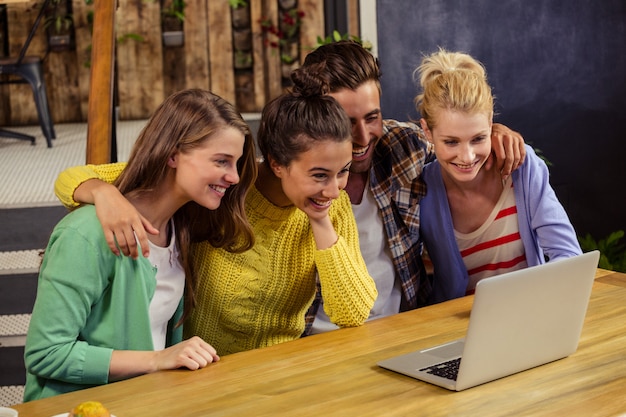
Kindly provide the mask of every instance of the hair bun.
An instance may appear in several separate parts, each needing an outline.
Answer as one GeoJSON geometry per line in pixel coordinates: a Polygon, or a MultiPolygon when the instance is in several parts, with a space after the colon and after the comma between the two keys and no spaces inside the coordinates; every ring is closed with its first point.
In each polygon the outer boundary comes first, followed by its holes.
{"type": "Polygon", "coordinates": [[[329,84],[323,74],[325,73],[323,68],[319,68],[320,65],[311,65],[307,67],[300,67],[292,72],[291,77],[293,84],[291,91],[294,96],[298,96],[306,98],[311,97],[326,95],[330,92],[329,84]]]}

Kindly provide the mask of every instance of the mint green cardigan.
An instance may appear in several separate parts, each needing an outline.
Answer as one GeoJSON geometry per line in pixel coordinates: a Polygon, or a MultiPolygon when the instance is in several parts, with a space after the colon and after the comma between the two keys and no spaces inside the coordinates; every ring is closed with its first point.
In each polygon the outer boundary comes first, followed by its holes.
{"type": "MultiPolygon", "coordinates": [[[[108,383],[110,361],[113,350],[153,350],[153,345],[148,311],[156,286],[156,270],[146,258],[140,257],[136,260],[126,256],[115,256],[107,245],[93,206],[84,206],[67,215],[54,229],[45,252],[40,270],[36,300],[27,336],[24,355],[27,374],[24,402],[108,383]]],[[[170,321],[167,346],[182,341],[182,326],[173,329],[182,314],[182,298],[177,311],[170,321]]]]}

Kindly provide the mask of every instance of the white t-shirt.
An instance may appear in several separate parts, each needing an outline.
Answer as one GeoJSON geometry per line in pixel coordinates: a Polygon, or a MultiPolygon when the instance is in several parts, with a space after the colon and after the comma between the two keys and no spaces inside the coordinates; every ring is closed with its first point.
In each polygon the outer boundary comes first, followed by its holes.
{"type": "MultiPolygon", "coordinates": [[[[369,184],[366,184],[364,195],[361,204],[351,205],[355,216],[358,229],[361,252],[370,275],[374,279],[378,293],[378,296],[370,313],[369,320],[388,316],[399,312],[401,299],[401,285],[397,278],[390,251],[388,247],[385,229],[375,199],[369,188],[369,184]]],[[[332,323],[323,309],[323,303],[318,310],[312,328],[312,334],[333,330],[339,327],[332,323]]]]}
{"type": "Polygon", "coordinates": [[[165,348],[168,322],[173,316],[176,311],[184,292],[185,280],[185,274],[183,269],[178,260],[178,250],[176,244],[173,221],[171,224],[171,238],[168,247],[160,247],[155,245],[150,242],[150,254],[148,258],[152,265],[157,269],[156,278],[157,283],[155,293],[150,303],[149,309],[149,313],[154,350],[161,350],[165,348]]]}

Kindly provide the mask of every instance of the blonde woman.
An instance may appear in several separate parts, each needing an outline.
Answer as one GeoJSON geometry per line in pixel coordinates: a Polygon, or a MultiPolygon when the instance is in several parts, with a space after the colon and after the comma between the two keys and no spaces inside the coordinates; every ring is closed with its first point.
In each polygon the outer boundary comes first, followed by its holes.
{"type": "Polygon", "coordinates": [[[483,65],[467,54],[440,50],[424,59],[415,72],[423,92],[416,97],[417,107],[422,117],[420,123],[429,141],[433,144],[437,160],[425,167],[423,177],[427,185],[427,194],[421,202],[420,231],[434,266],[435,276],[431,301],[438,302],[472,293],[479,279],[506,272],[581,254],[574,229],[549,183],[549,174],[545,164],[527,145],[525,162],[505,180],[493,164],[486,163],[493,157],[491,149],[491,134],[493,114],[493,98],[483,65]]]}

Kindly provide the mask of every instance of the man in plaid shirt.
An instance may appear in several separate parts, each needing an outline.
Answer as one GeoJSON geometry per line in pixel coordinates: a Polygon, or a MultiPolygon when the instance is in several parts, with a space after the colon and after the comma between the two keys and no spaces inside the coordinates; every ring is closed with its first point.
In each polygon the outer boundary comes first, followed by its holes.
{"type": "MultiPolygon", "coordinates": [[[[380,107],[381,87],[378,60],[358,43],[351,41],[341,41],[321,46],[307,56],[303,65],[298,71],[305,71],[312,77],[322,77],[329,83],[330,93],[342,106],[352,121],[353,158],[346,190],[350,197],[358,228],[361,250],[369,272],[376,282],[378,297],[369,317],[373,319],[424,306],[431,290],[430,276],[426,273],[422,253],[422,244],[419,232],[419,202],[427,191],[421,178],[422,166],[434,158],[433,150],[420,127],[415,124],[383,119],[380,107]]],[[[493,124],[492,145],[504,177],[523,162],[525,152],[521,136],[502,125],[493,124]]],[[[316,300],[307,314],[306,335],[336,329],[323,311],[323,300],[318,286],[316,300]]]]}

